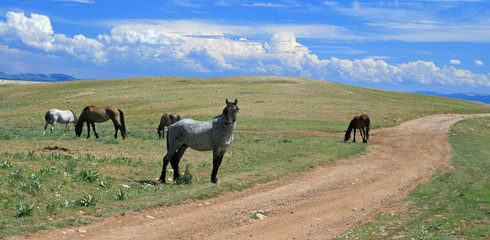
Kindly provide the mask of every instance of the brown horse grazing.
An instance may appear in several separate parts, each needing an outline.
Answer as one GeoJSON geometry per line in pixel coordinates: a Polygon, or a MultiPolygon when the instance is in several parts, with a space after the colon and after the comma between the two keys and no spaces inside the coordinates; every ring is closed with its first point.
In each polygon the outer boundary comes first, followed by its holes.
{"type": "Polygon", "coordinates": [[[108,121],[110,119],[112,120],[115,128],[115,133],[114,138],[117,139],[117,133],[119,129],[124,140],[126,136],[126,130],[123,112],[121,110],[111,106],[107,107],[102,107],[86,106],[83,110],[79,117],[79,119],[75,127],[77,137],[80,137],[83,129],[83,123],[86,122],[88,131],[87,138],[91,137],[90,136],[90,125],[91,123],[96,138],[100,138],[96,132],[95,127],[95,122],[99,123],[108,121]]]}
{"type": "Polygon", "coordinates": [[[157,129],[158,131],[159,138],[164,138],[164,129],[166,125],[167,127],[167,128],[174,123],[180,120],[181,120],[181,116],[175,113],[171,114],[164,113],[161,118],[160,124],[159,125],[157,129]]]}
{"type": "Polygon", "coordinates": [[[351,121],[347,130],[345,134],[344,142],[346,142],[350,139],[350,135],[353,128],[354,130],[354,135],[353,142],[355,142],[356,130],[357,129],[361,130],[360,131],[361,136],[363,140],[363,143],[367,143],[368,139],[369,139],[370,119],[368,115],[363,115],[359,116],[355,116],[351,121]]]}

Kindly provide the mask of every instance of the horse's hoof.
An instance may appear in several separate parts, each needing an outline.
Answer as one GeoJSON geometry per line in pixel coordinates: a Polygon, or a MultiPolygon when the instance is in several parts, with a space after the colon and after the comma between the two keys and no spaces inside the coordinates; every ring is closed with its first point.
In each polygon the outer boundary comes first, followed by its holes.
{"type": "Polygon", "coordinates": [[[215,179],[211,179],[211,181],[212,183],[217,184],[218,183],[218,179],[216,177],[215,179]]]}
{"type": "Polygon", "coordinates": [[[165,184],[166,183],[164,179],[160,178],[159,177],[156,181],[155,179],[155,183],[158,184],[165,184]]]}

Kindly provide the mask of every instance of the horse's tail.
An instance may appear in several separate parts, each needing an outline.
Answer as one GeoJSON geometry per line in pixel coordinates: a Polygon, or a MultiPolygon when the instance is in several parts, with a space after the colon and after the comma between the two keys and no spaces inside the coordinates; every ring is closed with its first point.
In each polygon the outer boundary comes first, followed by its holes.
{"type": "Polygon", "coordinates": [[[365,132],[366,136],[366,142],[369,138],[370,122],[370,118],[368,116],[366,119],[366,134],[365,132]]]}
{"type": "Polygon", "coordinates": [[[124,117],[124,113],[119,109],[118,109],[120,116],[121,132],[121,133],[124,139],[126,136],[126,129],[124,117]]]}
{"type": "MultiPolygon", "coordinates": [[[[167,131],[167,135],[166,142],[167,152],[169,148],[169,138],[168,133],[169,131],[167,131]]],[[[168,129],[170,130],[170,128],[168,129]]],[[[163,134],[165,134],[164,132],[163,134]]]]}
{"type": "Polygon", "coordinates": [[[78,119],[75,113],[70,109],[70,112],[72,113],[74,120],[73,118],[75,125],[78,123],[78,119]]]}
{"type": "Polygon", "coordinates": [[[48,122],[50,118],[50,111],[48,111],[45,115],[45,121],[48,122]]]}

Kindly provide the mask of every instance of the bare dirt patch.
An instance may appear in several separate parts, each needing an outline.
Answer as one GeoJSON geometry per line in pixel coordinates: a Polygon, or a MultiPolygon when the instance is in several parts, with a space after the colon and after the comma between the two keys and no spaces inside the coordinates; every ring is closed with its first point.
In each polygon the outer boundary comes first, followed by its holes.
{"type": "Polygon", "coordinates": [[[79,151],[76,148],[75,150],[64,147],[59,146],[56,145],[52,146],[47,146],[43,148],[39,149],[39,151],[46,153],[58,153],[74,155],[75,154],[79,151]]]}
{"type": "Polygon", "coordinates": [[[140,212],[134,212],[118,217],[111,217],[84,227],[58,229],[43,233],[37,233],[26,239],[258,239],[328,239],[368,220],[375,214],[386,208],[391,203],[404,197],[417,185],[427,180],[437,170],[447,165],[452,153],[446,139],[449,127],[457,121],[474,116],[490,116],[486,115],[439,115],[422,118],[407,122],[393,128],[381,129],[372,132],[370,140],[373,144],[367,154],[335,162],[306,173],[294,174],[267,184],[259,185],[241,192],[228,193],[213,199],[202,201],[190,201],[181,205],[152,209],[140,212]],[[257,212],[261,213],[261,218],[253,217],[257,212]]]}
{"type": "Polygon", "coordinates": [[[41,150],[46,151],[55,151],[70,152],[70,150],[68,148],[55,146],[47,146],[45,147],[41,150]]]}

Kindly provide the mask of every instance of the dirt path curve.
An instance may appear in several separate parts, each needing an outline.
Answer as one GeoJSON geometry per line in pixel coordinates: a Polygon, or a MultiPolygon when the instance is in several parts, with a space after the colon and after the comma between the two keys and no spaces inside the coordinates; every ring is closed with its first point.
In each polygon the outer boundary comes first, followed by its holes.
{"type": "Polygon", "coordinates": [[[259,185],[241,192],[228,193],[222,196],[204,201],[194,201],[176,206],[152,209],[143,212],[129,213],[121,217],[113,217],[86,226],[68,229],[59,229],[44,233],[35,234],[28,239],[257,239],[326,239],[331,238],[367,220],[394,201],[403,198],[415,186],[428,179],[435,170],[447,165],[452,153],[446,139],[449,128],[453,123],[463,119],[478,116],[490,116],[490,115],[438,115],[421,118],[404,123],[397,127],[377,130],[372,132],[370,140],[374,144],[365,155],[337,161],[307,173],[294,174],[267,184],[259,185]],[[262,220],[252,218],[252,212],[263,211],[268,213],[262,220]]]}

